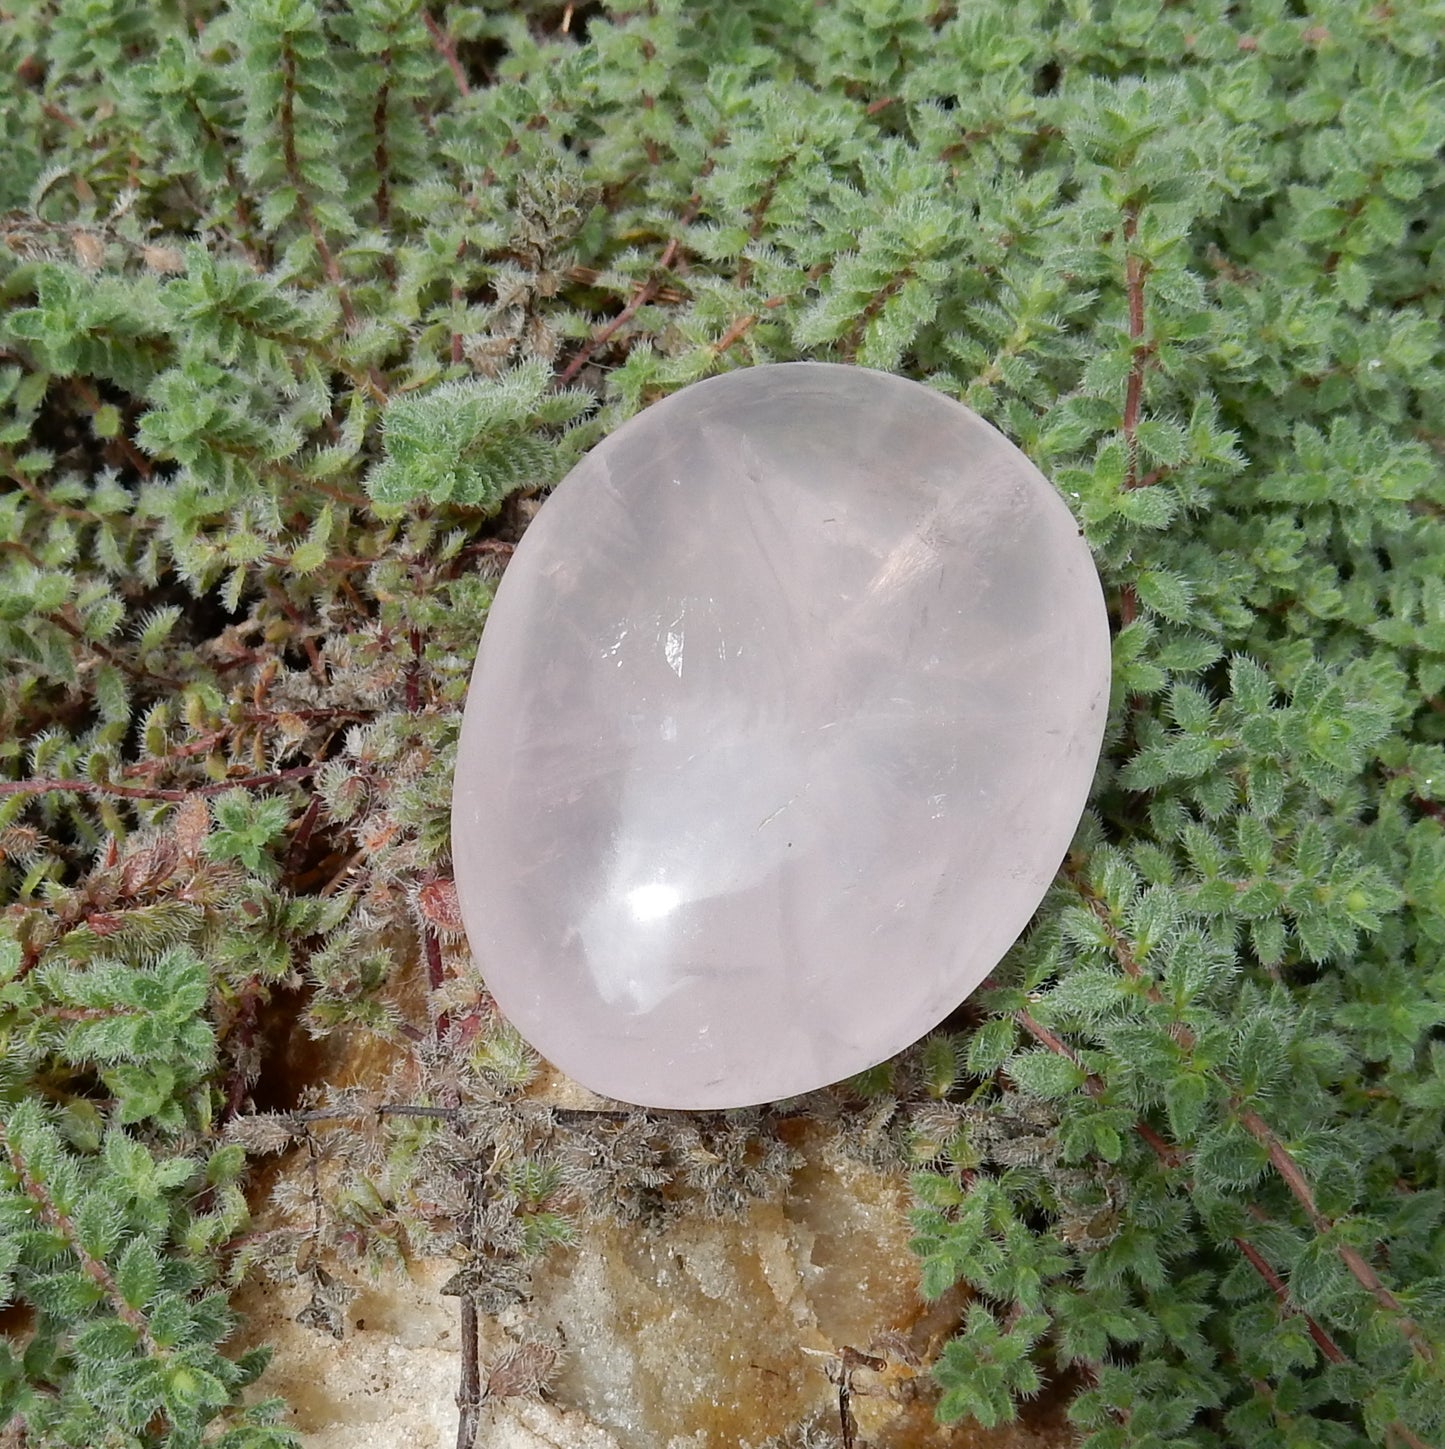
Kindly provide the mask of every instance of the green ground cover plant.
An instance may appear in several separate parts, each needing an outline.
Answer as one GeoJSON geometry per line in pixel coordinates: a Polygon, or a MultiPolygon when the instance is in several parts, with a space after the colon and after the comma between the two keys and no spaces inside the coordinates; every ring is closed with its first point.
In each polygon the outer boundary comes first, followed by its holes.
{"type": "MultiPolygon", "coordinates": [[[[535,1063],[489,1008],[461,942],[447,854],[449,771],[467,673],[498,572],[540,494],[592,443],[651,400],[716,371],[808,356],[903,372],[970,404],[1008,433],[1063,490],[1101,567],[1116,633],[1112,721],[1088,816],[1032,931],[944,1035],[816,1103],[859,1148],[912,1163],[923,1293],[975,1292],[934,1370],[942,1416],[999,1423],[1050,1377],[1072,1386],[1071,1416],[1090,1447],[1445,1445],[1445,85],[1438,0],[773,0],[422,4],[410,0],[2,0],[0,22],[0,1220],[0,1432],[25,1445],[275,1448],[295,1442],[276,1405],[244,1394],[266,1356],[230,1356],[228,1290],[263,1268],[311,1283],[313,1322],[339,1333],[348,1275],[424,1249],[456,1255],[463,1324],[526,1294],[527,1263],[565,1241],[578,1202],[640,1220],[667,1209],[670,1182],[721,1214],[786,1184],[789,1158],[766,1112],[695,1122],[630,1114],[578,1124],[514,1101],[535,1063]],[[372,1092],[293,1083],[280,1066],[294,1039],[344,1030],[383,1037],[398,1065],[372,1092]],[[357,1169],[297,1203],[295,1231],[255,1231],[246,1192],[261,1156],[293,1145],[357,1169]]],[[[482,1393],[474,1360],[462,1392],[464,1439],[482,1393]]]]}

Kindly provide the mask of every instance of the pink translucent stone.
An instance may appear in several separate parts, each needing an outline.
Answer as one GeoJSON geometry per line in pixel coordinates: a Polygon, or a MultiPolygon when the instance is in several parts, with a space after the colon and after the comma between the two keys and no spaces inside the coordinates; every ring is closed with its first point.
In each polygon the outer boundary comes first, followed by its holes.
{"type": "Polygon", "coordinates": [[[460,904],[472,950],[504,1014],[545,1057],[588,1088],[633,1104],[722,1109],[798,1095],[876,1064],[926,1034],[981,982],[1029,922],[1081,816],[1102,739],[1110,676],[1109,632],[1098,576],[1067,505],[1021,453],[969,409],[919,384],[855,367],[791,364],[751,368],[697,384],[647,409],[594,449],[549,497],[511,560],[486,624],[462,727],[452,830],[460,904]]]}

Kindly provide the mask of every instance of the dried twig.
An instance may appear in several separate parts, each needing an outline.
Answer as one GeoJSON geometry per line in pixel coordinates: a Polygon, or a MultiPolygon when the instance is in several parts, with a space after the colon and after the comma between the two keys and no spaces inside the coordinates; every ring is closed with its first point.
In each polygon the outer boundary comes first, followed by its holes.
{"type": "MultiPolygon", "coordinates": [[[[559,386],[565,386],[577,376],[597,351],[645,305],[654,298],[668,272],[677,264],[681,243],[675,236],[667,244],[659,259],[653,276],[637,288],[620,313],[597,331],[564,368],[557,380],[559,386]]],[[[694,193],[678,219],[681,226],[686,226],[694,219],[701,204],[701,197],[694,193]]]]}

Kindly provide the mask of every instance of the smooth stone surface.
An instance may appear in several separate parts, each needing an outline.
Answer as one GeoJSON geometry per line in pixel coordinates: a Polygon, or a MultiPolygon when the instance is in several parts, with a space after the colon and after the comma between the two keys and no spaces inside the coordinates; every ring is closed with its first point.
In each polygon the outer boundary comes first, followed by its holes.
{"type": "Polygon", "coordinates": [[[1067,505],[1021,453],[968,408],[918,384],[861,368],[806,363],[750,368],[694,385],[644,411],[595,448],[550,495],[511,559],[485,627],[462,727],[452,817],[457,888],[469,943],[499,1007],[541,1054],[592,1090],[645,1106],[702,1109],[753,1104],[803,1093],[867,1068],[923,1036],[983,980],[1027,924],[1064,854],[1085,802],[1103,736],[1110,671],[1109,631],[1099,578],[1067,505]]]}

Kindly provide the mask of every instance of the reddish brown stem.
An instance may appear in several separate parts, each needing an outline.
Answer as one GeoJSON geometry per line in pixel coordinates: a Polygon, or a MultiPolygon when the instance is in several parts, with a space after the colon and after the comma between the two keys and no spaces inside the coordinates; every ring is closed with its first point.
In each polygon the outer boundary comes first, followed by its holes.
{"type": "Polygon", "coordinates": [[[272,773],[257,775],[190,788],[167,789],[108,782],[102,783],[83,780],[49,779],[0,782],[0,798],[16,795],[40,795],[52,793],[67,793],[179,802],[194,796],[210,797],[234,789],[249,789],[303,778],[314,772],[316,765],[307,764],[272,773]]]}
{"type": "Polygon", "coordinates": [[[1378,173],[1374,173],[1365,192],[1346,208],[1344,221],[1339,232],[1339,245],[1324,258],[1323,269],[1327,274],[1333,274],[1337,269],[1343,254],[1340,248],[1347,237],[1351,227],[1361,214],[1369,198],[1375,194],[1380,180],[1378,173]]]}
{"type": "Polygon", "coordinates": [[[862,344],[868,326],[878,315],[892,297],[896,296],[913,277],[914,268],[910,265],[894,277],[872,297],[864,307],[843,343],[843,351],[851,359],[862,344]]]}
{"type": "Polygon", "coordinates": [[[1054,1032],[1040,1023],[1026,1011],[1020,1010],[1014,1013],[1014,1019],[1039,1042],[1051,1051],[1069,1061],[1080,1070],[1085,1072],[1084,1090],[1091,1096],[1097,1096],[1103,1090],[1103,1083],[1096,1075],[1088,1073],[1082,1058],[1054,1032]]]}
{"type": "Polygon", "coordinates": [[[295,131],[295,97],[297,85],[295,52],[289,42],[283,46],[281,66],[283,84],[279,119],[283,145],[283,160],[288,181],[296,193],[298,209],[315,245],[328,279],[336,291],[344,322],[349,331],[355,328],[356,318],[353,306],[338,264],[311,206],[301,171],[295,131]]]}
{"type": "Polygon", "coordinates": [[[1187,1160],[1187,1153],[1167,1142],[1159,1133],[1146,1122],[1141,1119],[1133,1126],[1137,1134],[1155,1154],[1160,1163],[1167,1168],[1177,1168],[1187,1160]]]}
{"type": "MultiPolygon", "coordinates": [[[[1241,1237],[1234,1237],[1233,1242],[1263,1281],[1271,1288],[1282,1308],[1291,1313],[1300,1312],[1290,1301],[1286,1285],[1278,1274],[1251,1243],[1241,1237]]],[[[1321,1326],[1312,1318],[1304,1314],[1300,1314],[1305,1320],[1311,1336],[1323,1355],[1328,1361],[1338,1364],[1349,1363],[1348,1357],[1321,1326]]]]}
{"type": "MultiPolygon", "coordinates": [[[[111,440],[123,455],[127,462],[142,479],[149,479],[152,472],[151,461],[142,454],[123,432],[111,440]]],[[[93,387],[81,377],[73,377],[70,382],[90,413],[95,416],[105,404],[93,387]]]]}
{"type": "Polygon", "coordinates": [[[304,859],[322,806],[322,798],[320,794],[314,794],[298,825],[286,855],[284,866],[284,872],[288,877],[294,874],[304,859]]]}
{"type": "MultiPolygon", "coordinates": [[[[1322,1236],[1331,1233],[1336,1225],[1317,1205],[1310,1183],[1292,1154],[1269,1125],[1254,1111],[1237,1099],[1232,1103],[1240,1123],[1265,1149],[1272,1165],[1301,1207],[1314,1230],[1322,1236]]],[[[1380,1278],[1371,1264],[1352,1246],[1339,1242],[1336,1251],[1343,1265],[1380,1307],[1398,1318],[1401,1332],[1417,1356],[1427,1363],[1435,1362],[1434,1349],[1423,1332],[1380,1278]]]]}
{"type": "Polygon", "coordinates": [[[658,262],[658,274],[636,289],[620,313],[600,329],[566,366],[558,379],[559,385],[565,386],[573,380],[596,352],[649,301],[654,297],[661,284],[661,275],[674,265],[679,243],[674,237],[667,245],[658,262]]]}
{"type": "MultiPolygon", "coordinates": [[[[171,747],[162,755],[135,763],[129,768],[136,775],[152,776],[185,760],[209,753],[238,729],[239,725],[227,724],[205,734],[193,741],[171,747]]],[[[287,714],[303,722],[338,720],[362,721],[370,717],[367,713],[349,709],[324,708],[275,711],[265,710],[245,710],[244,723],[276,726],[287,714]]],[[[319,808],[317,802],[313,800],[313,808],[319,808]]]]}
{"type": "Polygon", "coordinates": [[[423,20],[436,48],[448,65],[460,93],[464,97],[470,95],[470,86],[457,54],[455,42],[429,13],[423,11],[423,20]]]}
{"type": "Polygon", "coordinates": [[[137,774],[152,775],[180,761],[209,753],[231,733],[231,727],[227,726],[209,733],[190,743],[179,745],[167,751],[165,755],[136,763],[131,767],[137,774]]]}
{"type": "MultiPolygon", "coordinates": [[[[654,297],[662,284],[665,276],[676,264],[680,248],[680,240],[674,237],[667,244],[659,259],[655,273],[649,280],[638,287],[621,312],[596,332],[567,365],[558,378],[558,386],[564,386],[571,382],[587,364],[595,353],[649,301],[654,297]]],[[[701,204],[701,198],[695,193],[690,199],[679,220],[685,227],[694,219],[701,204]]]]}
{"type": "Polygon", "coordinates": [[[220,134],[193,98],[188,98],[188,106],[203,134],[221,157],[226,183],[234,199],[233,203],[239,228],[238,239],[252,264],[258,268],[264,264],[251,238],[253,227],[252,211],[242,186],[240,176],[220,134]]]}
{"type": "Polygon", "coordinates": [[[38,570],[43,570],[45,566],[42,560],[23,542],[13,539],[0,539],[0,547],[9,548],[20,554],[32,567],[38,570]]]}
{"type": "Polygon", "coordinates": [[[423,940],[426,962],[429,988],[434,991],[442,988],[445,984],[445,973],[441,953],[439,940],[435,932],[429,927],[423,927],[423,940]]]}
{"type": "Polygon", "coordinates": [[[413,654],[407,668],[405,686],[405,700],[408,713],[418,713],[421,708],[421,689],[420,676],[422,657],[422,639],[420,630],[414,627],[409,632],[409,643],[413,654]]]}
{"type": "Polygon", "coordinates": [[[54,1201],[44,1183],[30,1172],[28,1164],[7,1137],[6,1151],[12,1167],[18,1176],[28,1198],[38,1206],[41,1218],[64,1239],[79,1260],[83,1271],[104,1293],[117,1317],[137,1334],[147,1354],[155,1354],[156,1346],[150,1335],[147,1321],[141,1313],[125,1302],[111,1273],[105,1263],[88,1253],[79,1241],[74,1222],[54,1201]]]}
{"type": "Polygon", "coordinates": [[[1127,383],[1123,419],[1123,432],[1126,440],[1127,464],[1124,487],[1129,490],[1139,485],[1137,428],[1140,418],[1145,370],[1149,354],[1149,346],[1145,338],[1145,307],[1144,282],[1147,271],[1146,263],[1132,251],[1138,232],[1139,204],[1131,201],[1124,210],[1123,237],[1126,250],[1126,285],[1129,335],[1132,346],[1132,363],[1127,383]]]}
{"type": "MultiPolygon", "coordinates": [[[[373,126],[375,134],[374,159],[378,178],[374,201],[379,225],[384,232],[389,230],[391,219],[390,161],[388,141],[389,103],[389,83],[384,80],[380,87],[373,115],[373,126]]],[[[389,281],[395,283],[397,274],[395,258],[389,249],[382,257],[383,271],[389,281]]],[[[390,66],[391,54],[389,49],[381,53],[380,62],[383,68],[390,66]]]]}
{"type": "MultiPolygon", "coordinates": [[[[1282,1305],[1304,1319],[1311,1336],[1327,1359],[1337,1363],[1349,1361],[1324,1328],[1309,1315],[1288,1302],[1285,1286],[1277,1273],[1250,1243],[1236,1236],[1234,1242],[1251,1266],[1276,1294],[1282,1305]]],[[[1187,1162],[1187,1153],[1169,1143],[1153,1128],[1141,1119],[1135,1123],[1134,1129],[1166,1169],[1175,1169],[1187,1162]]],[[[1082,1062],[1076,1053],[1053,1032],[1039,1023],[1027,1011],[1014,1012],[1014,1019],[1047,1048],[1082,1068],[1082,1062]]],[[[1085,1090],[1092,1096],[1098,1096],[1102,1090],[1101,1080],[1091,1075],[1085,1082],[1085,1090]]],[[[1390,1427],[1404,1435],[1410,1432],[1397,1424],[1390,1427]]]]}
{"type": "Polygon", "coordinates": [[[181,681],[164,675],[154,674],[116,654],[102,643],[87,636],[69,605],[64,605],[60,610],[47,616],[66,633],[138,681],[147,681],[160,684],[172,689],[179,690],[185,687],[181,681]]]}
{"type": "Polygon", "coordinates": [[[490,555],[508,558],[515,550],[516,545],[506,540],[492,539],[487,539],[465,546],[460,553],[459,557],[469,557],[479,555],[490,555]]]}
{"type": "Polygon", "coordinates": [[[1392,1435],[1397,1438],[1410,1449],[1432,1449],[1422,1439],[1407,1427],[1398,1421],[1393,1421],[1386,1426],[1387,1434],[1392,1435]]]}
{"type": "MultiPolygon", "coordinates": [[[[1289,1150],[1260,1115],[1236,1096],[1230,1104],[1242,1126],[1265,1148],[1271,1165],[1304,1211],[1313,1231],[1323,1236],[1331,1233],[1336,1224],[1318,1208],[1309,1180],[1289,1150]]],[[[1415,1354],[1425,1363],[1435,1363],[1435,1349],[1417,1323],[1410,1317],[1367,1259],[1351,1245],[1336,1242],[1334,1250],[1347,1270],[1383,1310],[1396,1317],[1401,1333],[1415,1354]]],[[[1144,976],[1130,944],[1114,927],[1106,904],[1080,879],[1076,870],[1065,870],[1109,932],[1113,952],[1122,972],[1138,980],[1144,976]]],[[[1018,1012],[1014,1018],[1046,1046],[1082,1066],[1079,1057],[1054,1034],[1036,1024],[1026,1012],[1018,1012]]],[[[1194,1034],[1177,1022],[1171,1032],[1186,1051],[1194,1046],[1194,1034]]],[[[1159,1153],[1155,1141],[1167,1149],[1168,1145],[1151,1130],[1139,1133],[1159,1153]]],[[[1150,986],[1147,997],[1157,1005],[1162,999],[1156,987],[1150,986]]]]}
{"type": "Polygon", "coordinates": [[[90,510],[59,503],[48,497],[40,487],[21,473],[16,459],[8,450],[0,449],[0,476],[16,483],[32,502],[48,512],[84,523],[94,524],[104,522],[102,516],[90,510]]]}
{"type": "MultiPolygon", "coordinates": [[[[384,229],[389,228],[391,212],[389,178],[389,156],[387,142],[387,129],[389,88],[384,82],[380,89],[373,115],[373,124],[375,132],[374,161],[378,174],[378,180],[374,201],[379,225],[384,229]]],[[[382,55],[383,66],[389,61],[389,51],[382,55]]],[[[387,261],[393,261],[388,253],[387,261]]]]}
{"type": "Polygon", "coordinates": [[[48,1007],[41,1012],[45,1017],[64,1021],[90,1021],[139,1016],[143,1012],[138,1008],[68,1007],[48,1007]]]}
{"type": "MultiPolygon", "coordinates": [[[[427,971],[428,986],[431,992],[439,992],[446,985],[446,976],[439,938],[431,926],[423,924],[421,933],[427,971]]],[[[450,1033],[451,1021],[450,1012],[442,1011],[436,1016],[434,1034],[437,1039],[445,1038],[450,1033]]]]}
{"type": "Polygon", "coordinates": [[[254,1047],[259,1003],[259,984],[253,977],[241,990],[239,1007],[228,1044],[230,1048],[231,1064],[229,1069],[220,1120],[224,1124],[239,1114],[250,1080],[247,1059],[254,1047]]]}
{"type": "Polygon", "coordinates": [[[748,332],[758,321],[758,314],[747,314],[730,325],[710,350],[716,356],[720,356],[728,350],[748,332]]]}

